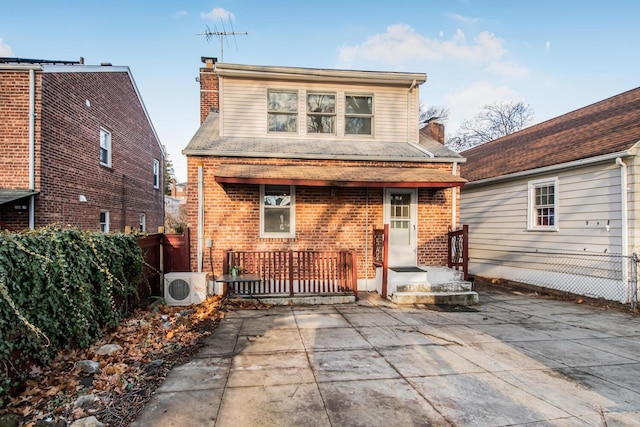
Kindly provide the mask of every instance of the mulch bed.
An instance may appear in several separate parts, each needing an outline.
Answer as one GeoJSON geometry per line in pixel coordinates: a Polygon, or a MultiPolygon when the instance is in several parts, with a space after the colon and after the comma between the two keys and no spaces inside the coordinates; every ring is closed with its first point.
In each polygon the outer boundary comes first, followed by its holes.
{"type": "Polygon", "coordinates": [[[106,331],[102,339],[87,349],[64,350],[46,367],[33,366],[30,377],[23,385],[12,392],[7,404],[0,409],[0,426],[64,427],[76,420],[92,416],[105,425],[112,427],[129,426],[137,417],[154,392],[164,380],[172,367],[187,362],[202,348],[204,338],[208,336],[227,312],[239,309],[262,309],[270,306],[250,301],[230,301],[213,296],[200,305],[185,307],[173,307],[162,305],[138,310],[113,331],[106,331]],[[93,374],[84,373],[77,363],[82,360],[92,360],[100,364],[99,371],[93,374]],[[118,344],[122,349],[107,355],[96,353],[104,344],[118,344]],[[80,396],[87,396],[87,401],[81,404],[80,396]]]}

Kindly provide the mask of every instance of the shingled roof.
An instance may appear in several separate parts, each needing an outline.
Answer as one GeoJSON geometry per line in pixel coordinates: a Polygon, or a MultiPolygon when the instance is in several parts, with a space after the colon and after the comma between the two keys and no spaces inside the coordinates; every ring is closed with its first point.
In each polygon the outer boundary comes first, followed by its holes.
{"type": "Polygon", "coordinates": [[[344,139],[330,140],[326,139],[259,137],[232,137],[220,136],[219,125],[219,113],[212,112],[202,124],[182,153],[188,156],[218,156],[268,158],[302,158],[347,160],[352,159],[379,161],[410,162],[465,162],[462,157],[435,140],[422,133],[419,136],[419,144],[395,141],[368,141],[364,143],[358,140],[344,139]]]}
{"type": "Polygon", "coordinates": [[[570,162],[615,153],[623,153],[632,148],[640,141],[640,88],[631,90],[520,131],[473,148],[461,153],[468,160],[461,170],[462,177],[471,182],[570,162]]]}

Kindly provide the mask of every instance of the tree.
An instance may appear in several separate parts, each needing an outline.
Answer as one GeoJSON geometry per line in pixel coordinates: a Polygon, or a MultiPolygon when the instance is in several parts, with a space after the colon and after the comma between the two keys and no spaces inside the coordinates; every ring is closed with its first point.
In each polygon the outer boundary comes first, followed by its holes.
{"type": "Polygon", "coordinates": [[[447,120],[449,116],[449,109],[445,107],[441,106],[432,106],[427,108],[424,104],[420,104],[419,111],[419,121],[421,125],[432,121],[436,121],[444,124],[447,120]]]}
{"type": "Polygon", "coordinates": [[[472,119],[463,121],[456,135],[445,142],[447,146],[456,151],[462,151],[510,134],[520,130],[532,123],[534,116],[534,112],[531,106],[522,102],[499,102],[483,106],[483,110],[472,119]]]}
{"type": "Polygon", "coordinates": [[[171,195],[171,191],[172,181],[175,177],[175,171],[172,162],[169,158],[168,152],[165,156],[164,167],[164,195],[171,195]]]}

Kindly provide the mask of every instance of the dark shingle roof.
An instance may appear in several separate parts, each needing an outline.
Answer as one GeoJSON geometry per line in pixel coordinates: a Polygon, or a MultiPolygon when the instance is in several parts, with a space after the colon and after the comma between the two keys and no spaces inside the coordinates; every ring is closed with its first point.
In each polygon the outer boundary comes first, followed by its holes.
{"type": "Polygon", "coordinates": [[[462,177],[471,182],[524,171],[628,150],[640,141],[640,87],[596,103],[460,153],[468,160],[461,170],[462,177]]]}

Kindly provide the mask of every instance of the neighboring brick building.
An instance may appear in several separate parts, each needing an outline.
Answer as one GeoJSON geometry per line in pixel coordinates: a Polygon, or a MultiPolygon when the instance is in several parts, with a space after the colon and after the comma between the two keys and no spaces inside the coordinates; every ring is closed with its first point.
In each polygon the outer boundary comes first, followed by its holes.
{"type": "Polygon", "coordinates": [[[157,136],[128,67],[106,65],[91,66],[78,62],[62,62],[0,58],[0,189],[0,227],[18,230],[53,224],[67,225],[89,230],[124,231],[126,226],[155,232],[164,222],[163,179],[164,151],[157,136]]]}
{"type": "Polygon", "coordinates": [[[418,86],[426,80],[426,74],[271,67],[216,63],[214,58],[203,58],[206,66],[200,70],[202,124],[183,152],[188,160],[188,225],[191,229],[192,270],[211,271],[209,251],[203,243],[210,241],[214,272],[222,272],[224,249],[247,250],[354,250],[357,256],[358,287],[365,290],[376,273],[371,258],[373,227],[381,228],[385,222],[391,225],[390,264],[396,266],[447,265],[447,232],[457,224],[458,211],[456,198],[464,181],[459,175],[458,165],[464,159],[430,136],[444,133],[435,122],[422,133],[419,129],[419,105],[418,86]]]}

